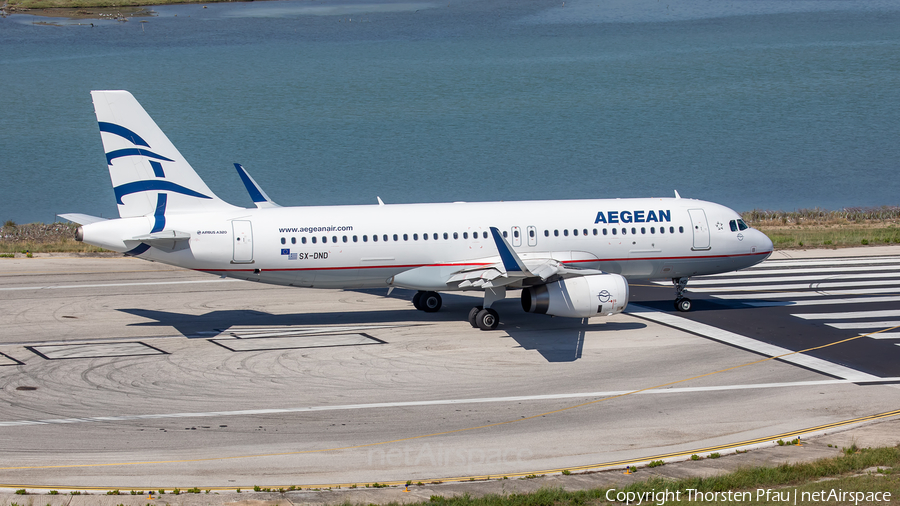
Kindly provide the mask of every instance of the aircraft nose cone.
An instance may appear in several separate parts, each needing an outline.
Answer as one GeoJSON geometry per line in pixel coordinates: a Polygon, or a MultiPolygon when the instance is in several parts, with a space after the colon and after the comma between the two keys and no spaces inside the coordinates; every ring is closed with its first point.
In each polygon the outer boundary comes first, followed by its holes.
{"type": "Polygon", "coordinates": [[[774,245],[770,238],[760,231],[756,230],[755,232],[760,236],[758,240],[760,245],[759,247],[760,251],[765,251],[774,252],[774,245]]]}

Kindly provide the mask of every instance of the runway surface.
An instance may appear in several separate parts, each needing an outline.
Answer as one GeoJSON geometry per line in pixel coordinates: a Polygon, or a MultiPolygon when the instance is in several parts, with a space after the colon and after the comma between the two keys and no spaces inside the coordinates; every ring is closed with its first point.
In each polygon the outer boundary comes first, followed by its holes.
{"type": "Polygon", "coordinates": [[[41,258],[0,260],[0,448],[4,448],[0,484],[57,487],[155,488],[289,486],[439,479],[563,469],[751,440],[900,408],[897,329],[855,338],[899,325],[900,257],[892,248],[878,257],[772,260],[749,272],[691,280],[694,313],[674,312],[671,286],[635,286],[628,314],[584,321],[523,314],[515,295],[497,305],[503,324],[495,333],[473,330],[464,319],[477,297],[446,293],[442,312],[430,315],[412,309],[411,292],[307,290],[233,281],[126,258],[41,258]]]}

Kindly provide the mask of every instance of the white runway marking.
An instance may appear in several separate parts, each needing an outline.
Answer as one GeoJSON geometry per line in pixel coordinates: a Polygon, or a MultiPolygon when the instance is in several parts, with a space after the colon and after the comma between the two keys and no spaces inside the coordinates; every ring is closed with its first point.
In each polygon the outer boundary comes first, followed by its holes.
{"type": "Polygon", "coordinates": [[[900,302],[900,296],[881,296],[879,297],[870,297],[844,298],[821,300],[798,300],[778,301],[756,302],[745,302],[745,304],[755,307],[772,307],[795,306],[832,305],[867,303],[896,302],[900,302]]]}
{"type": "MultiPolygon", "coordinates": [[[[881,333],[875,334],[867,336],[873,339],[900,339],[900,332],[885,332],[881,333]]],[[[866,333],[862,335],[867,335],[866,333]]]]}
{"type": "Polygon", "coordinates": [[[242,281],[234,279],[226,279],[216,278],[218,279],[203,280],[181,281],[149,282],[119,283],[97,284],[67,285],[47,285],[14,287],[1,287],[0,291],[38,290],[70,289],[91,288],[116,287],[137,286],[168,285],[203,283],[216,283],[242,281]]]}
{"type": "MultiPolygon", "coordinates": [[[[715,294],[714,297],[722,299],[763,299],[786,298],[823,297],[831,296],[879,294],[890,293],[900,293],[900,286],[893,286],[895,287],[864,289],[840,290],[819,291],[797,292],[780,292],[758,293],[750,289],[745,290],[743,293],[727,294],[715,294]]],[[[830,301],[825,300],[818,303],[827,303],[830,301]]]]}
{"type": "Polygon", "coordinates": [[[798,365],[816,371],[836,377],[856,381],[869,381],[878,380],[878,377],[807,355],[796,353],[791,350],[772,345],[715,327],[650,308],[630,303],[625,313],[638,315],[643,318],[723,342],[770,357],[785,355],[780,360],[798,365]]]}
{"type": "MultiPolygon", "coordinates": [[[[877,273],[817,275],[760,277],[733,279],[706,279],[700,278],[691,280],[689,286],[693,287],[702,286],[744,284],[759,284],[783,282],[810,281],[833,281],[849,279],[879,279],[900,278],[900,272],[893,273],[877,273]]],[[[665,285],[672,285],[670,281],[660,281],[656,284],[665,285]]],[[[896,284],[900,284],[900,281],[895,281],[896,284]]]]}
{"type": "Polygon", "coordinates": [[[573,393],[502,397],[391,402],[383,403],[319,406],[225,411],[109,416],[36,420],[0,421],[0,427],[27,426],[55,424],[65,424],[131,421],[184,418],[194,418],[232,416],[242,416],[367,409],[492,403],[537,401],[576,398],[585,399],[610,397],[633,393],[637,395],[663,395],[718,391],[762,389],[851,384],[871,382],[900,382],[900,378],[877,378],[866,380],[850,380],[842,379],[773,383],[656,389],[637,392],[633,390],[573,393]]]}
{"type": "MultiPolygon", "coordinates": [[[[694,288],[692,285],[689,291],[701,293],[736,292],[742,291],[771,290],[795,290],[800,289],[823,290],[831,288],[859,287],[876,286],[884,286],[888,285],[896,287],[900,285],[900,281],[896,280],[873,280],[869,281],[829,282],[819,282],[796,284],[780,284],[776,285],[764,284],[760,284],[748,286],[740,286],[716,288],[694,288]]],[[[775,279],[771,281],[779,281],[781,280],[775,279]]]]}
{"type": "Polygon", "coordinates": [[[900,257],[874,257],[870,258],[823,258],[803,260],[785,260],[767,261],[756,267],[749,269],[755,271],[761,271],[768,267],[784,267],[803,266],[818,265],[833,266],[856,265],[883,264],[900,263],[900,257]]]}
{"type": "Polygon", "coordinates": [[[880,311],[868,311],[846,312],[813,313],[799,314],[792,314],[791,316],[809,320],[826,320],[843,319],[866,318],[900,317],[900,310],[882,310],[880,311]]]}
{"type": "Polygon", "coordinates": [[[777,275],[808,274],[817,273],[826,274],[834,272],[838,273],[876,271],[889,271],[900,270],[900,265],[878,265],[874,266],[846,267],[834,267],[828,266],[808,268],[767,269],[753,268],[738,271],[698,277],[696,279],[703,279],[725,277],[732,277],[755,276],[777,275]]]}
{"type": "Polygon", "coordinates": [[[849,329],[853,330],[862,329],[883,329],[893,327],[900,326],[900,321],[892,321],[859,322],[828,323],[825,325],[838,329],[849,329]]]}

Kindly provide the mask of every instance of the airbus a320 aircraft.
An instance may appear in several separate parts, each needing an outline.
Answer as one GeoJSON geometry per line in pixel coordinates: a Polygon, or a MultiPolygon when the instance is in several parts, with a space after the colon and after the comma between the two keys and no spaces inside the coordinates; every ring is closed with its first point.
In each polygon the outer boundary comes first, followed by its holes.
{"type": "Polygon", "coordinates": [[[92,91],[92,96],[120,218],[106,219],[80,214],[59,215],[78,224],[77,240],[148,260],[228,277],[296,287],[357,289],[381,287],[418,290],[412,300],[415,308],[431,313],[441,309],[441,291],[483,290],[484,304],[470,309],[469,320],[472,326],[486,331],[497,328],[500,318],[492,306],[512,289],[521,289],[522,308],[528,312],[576,318],[610,315],[624,311],[629,297],[628,280],[672,279],[676,287],[675,309],[688,312],[692,302],[683,295],[690,276],[729,272],[759,263],[773,252],[772,242],[762,233],[747,226],[736,212],[718,204],[690,199],[664,198],[385,205],[380,199],[372,206],[282,207],[275,204],[240,165],[234,164],[257,208],[240,208],[217,198],[131,94],[126,91],[92,91]]]}

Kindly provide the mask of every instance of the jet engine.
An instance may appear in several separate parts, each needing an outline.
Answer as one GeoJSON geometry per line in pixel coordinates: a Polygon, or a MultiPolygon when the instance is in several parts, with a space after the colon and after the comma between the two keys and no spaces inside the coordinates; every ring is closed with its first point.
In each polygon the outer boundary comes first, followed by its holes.
{"type": "Polygon", "coordinates": [[[563,279],[551,283],[523,288],[521,299],[523,309],[528,312],[566,317],[583,318],[599,315],[606,316],[622,312],[626,307],[629,296],[629,287],[624,277],[616,274],[603,273],[563,279]]]}

